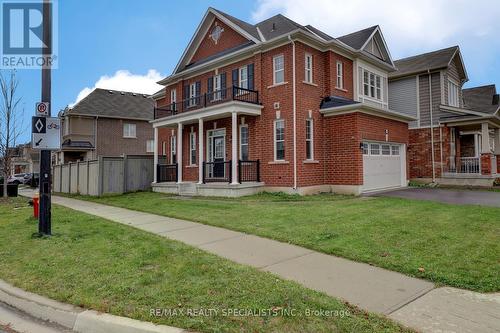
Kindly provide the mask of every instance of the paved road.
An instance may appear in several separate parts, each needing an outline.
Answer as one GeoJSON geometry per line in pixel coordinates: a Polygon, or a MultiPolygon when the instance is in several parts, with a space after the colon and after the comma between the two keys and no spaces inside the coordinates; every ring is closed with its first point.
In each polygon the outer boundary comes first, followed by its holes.
{"type": "Polygon", "coordinates": [[[444,189],[422,188],[407,188],[409,189],[404,189],[371,194],[370,196],[389,197],[395,197],[419,200],[428,200],[438,202],[454,204],[467,204],[500,207],[500,192],[473,190],[458,190],[444,189]]]}
{"type": "Polygon", "coordinates": [[[435,288],[432,283],[376,267],[316,252],[296,246],[229,230],[181,220],[83,201],[55,196],[54,203],[91,214],[189,244],[233,261],[252,266],[264,271],[268,271],[290,280],[294,280],[312,289],[321,291],[331,296],[342,298],[364,309],[385,314],[403,324],[424,332],[500,332],[500,322],[497,317],[500,312],[500,294],[484,294],[453,288],[435,288]]]}
{"type": "Polygon", "coordinates": [[[5,304],[0,302],[0,333],[67,333],[73,331],[66,330],[55,325],[31,317],[5,304]]]}

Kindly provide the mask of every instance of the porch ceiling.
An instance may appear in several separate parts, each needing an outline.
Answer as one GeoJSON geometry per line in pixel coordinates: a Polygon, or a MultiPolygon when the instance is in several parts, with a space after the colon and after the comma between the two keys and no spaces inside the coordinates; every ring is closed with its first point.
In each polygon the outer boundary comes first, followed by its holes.
{"type": "Polygon", "coordinates": [[[176,127],[179,123],[188,124],[197,123],[199,119],[208,120],[218,119],[230,117],[232,113],[237,113],[238,115],[259,116],[261,115],[262,105],[241,102],[239,101],[231,101],[221,105],[217,105],[199,110],[189,111],[152,121],[151,122],[154,128],[167,127],[176,127]]]}

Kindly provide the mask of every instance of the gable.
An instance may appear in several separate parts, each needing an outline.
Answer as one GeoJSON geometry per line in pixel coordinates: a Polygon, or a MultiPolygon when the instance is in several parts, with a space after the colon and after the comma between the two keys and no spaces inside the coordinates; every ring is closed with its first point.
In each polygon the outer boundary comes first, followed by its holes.
{"type": "Polygon", "coordinates": [[[366,43],[363,49],[366,52],[386,62],[391,63],[390,55],[386,47],[382,36],[378,30],[372,35],[372,36],[366,43]]]}
{"type": "Polygon", "coordinates": [[[232,49],[249,42],[249,40],[237,32],[219,19],[215,17],[212,23],[207,30],[200,42],[188,64],[194,63],[229,49],[232,49]]]}

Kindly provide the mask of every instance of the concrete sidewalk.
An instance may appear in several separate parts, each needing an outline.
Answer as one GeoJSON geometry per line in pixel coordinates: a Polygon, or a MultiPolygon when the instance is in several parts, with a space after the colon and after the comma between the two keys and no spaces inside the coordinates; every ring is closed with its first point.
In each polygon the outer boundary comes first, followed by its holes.
{"type": "Polygon", "coordinates": [[[487,295],[450,288],[435,289],[432,283],[380,268],[320,253],[293,245],[212,226],[84,201],[54,196],[53,203],[94,215],[189,244],[233,261],[273,273],[286,279],[293,280],[307,287],[344,300],[366,310],[386,315],[408,326],[424,332],[448,331],[455,332],[500,332],[500,294],[487,295]]]}

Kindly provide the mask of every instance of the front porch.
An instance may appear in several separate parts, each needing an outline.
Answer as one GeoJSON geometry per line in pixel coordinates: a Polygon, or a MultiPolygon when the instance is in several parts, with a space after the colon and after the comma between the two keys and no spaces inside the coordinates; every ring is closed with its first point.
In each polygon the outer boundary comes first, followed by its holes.
{"type": "Polygon", "coordinates": [[[439,182],[443,184],[450,185],[479,186],[492,186],[496,178],[500,177],[499,173],[500,169],[499,165],[500,161],[500,126],[495,122],[466,122],[462,121],[454,124],[447,124],[450,128],[449,147],[449,153],[443,166],[442,176],[439,182]]]}
{"type": "Polygon", "coordinates": [[[154,191],[186,195],[239,196],[257,193],[263,185],[260,175],[260,161],[255,153],[249,138],[254,128],[254,118],[260,115],[262,107],[258,102],[258,92],[234,87],[229,90],[223,90],[205,94],[192,101],[192,98],[171,105],[163,109],[158,109],[155,113],[157,119],[153,121],[155,141],[155,172],[152,186],[154,191]],[[167,133],[160,145],[159,130],[167,133]],[[163,151],[163,156],[159,155],[160,146],[163,151]]]}

